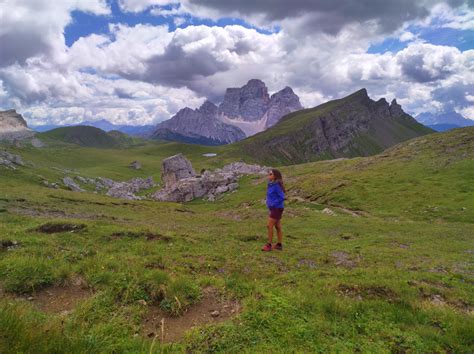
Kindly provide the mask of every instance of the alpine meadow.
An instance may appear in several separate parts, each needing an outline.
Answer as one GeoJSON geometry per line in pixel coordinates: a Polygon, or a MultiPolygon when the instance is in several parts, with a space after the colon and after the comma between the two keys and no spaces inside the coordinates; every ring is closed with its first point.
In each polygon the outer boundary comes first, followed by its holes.
{"type": "Polygon", "coordinates": [[[474,51],[473,3],[469,1],[326,1],[82,0],[62,2],[3,0],[0,7],[0,353],[472,353],[474,349],[474,51]]]}

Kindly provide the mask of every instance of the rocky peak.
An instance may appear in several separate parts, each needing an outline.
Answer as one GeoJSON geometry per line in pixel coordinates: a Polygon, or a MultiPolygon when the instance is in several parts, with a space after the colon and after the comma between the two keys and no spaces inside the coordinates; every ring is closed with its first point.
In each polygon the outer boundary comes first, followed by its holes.
{"type": "Polygon", "coordinates": [[[267,109],[270,99],[266,85],[261,80],[255,79],[250,79],[248,83],[241,88],[231,88],[227,89],[223,101],[219,107],[219,112],[225,116],[231,118],[240,118],[247,121],[255,121],[261,118],[267,109]]]}
{"type": "Polygon", "coordinates": [[[198,112],[202,114],[212,116],[216,116],[218,112],[218,108],[215,104],[208,100],[207,100],[198,108],[198,112]]]}
{"type": "Polygon", "coordinates": [[[285,115],[303,108],[298,97],[291,88],[287,86],[283,89],[279,91],[272,95],[270,100],[269,107],[266,114],[267,119],[266,123],[266,127],[270,127],[276,123],[285,115]]]}
{"type": "Polygon", "coordinates": [[[405,114],[400,104],[397,103],[396,99],[393,99],[390,105],[390,108],[389,108],[391,116],[396,117],[400,116],[404,114],[405,114]]]}

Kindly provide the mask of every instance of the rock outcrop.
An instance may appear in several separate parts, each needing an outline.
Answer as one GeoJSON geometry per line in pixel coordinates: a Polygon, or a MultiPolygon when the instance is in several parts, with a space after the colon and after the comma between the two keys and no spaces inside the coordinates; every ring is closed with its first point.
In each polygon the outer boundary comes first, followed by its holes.
{"type": "Polygon", "coordinates": [[[166,158],[162,163],[162,170],[161,175],[162,183],[164,183],[165,188],[173,185],[177,182],[183,179],[196,176],[195,172],[190,161],[181,154],[179,154],[166,158]]]}
{"type": "MultiPolygon", "coordinates": [[[[71,177],[67,176],[63,178],[62,183],[70,190],[78,192],[85,192],[84,185],[90,185],[94,187],[96,192],[105,190],[107,195],[112,197],[130,200],[140,200],[145,198],[143,197],[135,195],[141,191],[150,189],[156,186],[152,177],[142,178],[137,177],[127,181],[118,182],[108,178],[100,177],[96,178],[84,177],[77,175],[78,176],[71,177]]],[[[57,188],[57,184],[46,181],[42,181],[46,187],[53,188],[57,188]]]]}
{"type": "Polygon", "coordinates": [[[264,130],[277,122],[286,114],[302,109],[299,99],[290,87],[286,87],[270,97],[265,83],[254,78],[241,88],[227,88],[222,104],[217,107],[214,103],[207,101],[199,108],[194,110],[189,108],[182,109],[169,120],[159,124],[151,137],[157,139],[173,140],[191,143],[196,143],[210,145],[228,144],[240,140],[264,130]]]}
{"type": "Polygon", "coordinates": [[[136,195],[139,191],[149,189],[155,186],[152,176],[145,179],[141,178],[133,178],[132,180],[124,182],[113,182],[112,184],[108,183],[111,186],[106,195],[117,198],[132,200],[140,200],[144,198],[136,195]]]}
{"type": "Polygon", "coordinates": [[[13,170],[17,168],[17,166],[24,166],[24,163],[22,159],[19,155],[12,154],[7,151],[3,150],[0,150],[0,167],[4,167],[9,169],[13,169],[13,170]]]}
{"type": "Polygon", "coordinates": [[[135,161],[131,162],[129,166],[131,169],[140,170],[142,167],[141,163],[138,161],[135,161]]]}
{"type": "Polygon", "coordinates": [[[67,176],[63,178],[63,182],[66,187],[72,191],[78,192],[82,192],[84,191],[73,179],[73,178],[67,176]]]}
{"type": "Polygon", "coordinates": [[[8,110],[6,111],[0,111],[0,140],[10,140],[8,141],[20,140],[32,137],[35,134],[32,130],[28,128],[27,124],[23,117],[14,110],[8,110]]]}
{"type": "Polygon", "coordinates": [[[194,172],[191,163],[183,155],[176,155],[163,161],[162,171],[162,179],[165,187],[153,194],[153,198],[160,201],[183,202],[187,202],[197,198],[205,197],[209,200],[214,200],[220,195],[224,193],[236,190],[238,187],[238,180],[241,175],[250,174],[262,175],[267,173],[268,168],[256,165],[251,165],[241,162],[232,163],[214,171],[204,171],[203,175],[197,176],[194,172]]]}

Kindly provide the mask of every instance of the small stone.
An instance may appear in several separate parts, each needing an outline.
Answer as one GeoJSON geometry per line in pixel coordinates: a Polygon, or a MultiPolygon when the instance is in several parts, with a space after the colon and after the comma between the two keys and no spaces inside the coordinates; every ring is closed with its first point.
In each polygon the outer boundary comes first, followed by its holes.
{"type": "Polygon", "coordinates": [[[33,301],[35,298],[31,296],[26,299],[29,301],[33,301]]]}
{"type": "Polygon", "coordinates": [[[329,208],[325,208],[321,211],[323,212],[321,213],[332,216],[336,216],[336,213],[332,210],[329,208]]]}
{"type": "Polygon", "coordinates": [[[141,163],[138,161],[134,161],[130,163],[129,167],[136,170],[140,170],[142,167],[141,163]]]}
{"type": "Polygon", "coordinates": [[[219,316],[220,314],[221,313],[217,310],[215,310],[211,312],[211,316],[215,318],[219,316]]]}

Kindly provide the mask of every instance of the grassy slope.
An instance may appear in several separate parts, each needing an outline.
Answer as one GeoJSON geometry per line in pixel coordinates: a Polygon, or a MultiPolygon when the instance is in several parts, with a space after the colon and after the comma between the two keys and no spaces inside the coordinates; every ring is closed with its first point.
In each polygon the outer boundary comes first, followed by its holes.
{"type": "Polygon", "coordinates": [[[439,352],[470,352],[473,348],[474,319],[465,309],[473,306],[472,265],[474,205],[474,128],[416,138],[374,157],[312,163],[284,168],[290,198],[300,197],[287,203],[284,220],[286,250],[282,253],[263,254],[258,250],[264,241],[266,212],[263,203],[265,182],[248,177],[242,180],[240,190],[215,203],[198,200],[185,205],[144,201],[126,203],[99,195],[41,188],[36,184],[36,173],[56,175],[46,167],[64,164],[77,167],[81,174],[128,178],[134,175],[159,175],[159,160],[184,148],[197,167],[224,164],[225,158],[207,160],[200,155],[213,149],[177,144],[152,144],[127,150],[73,148],[17,151],[37,165],[15,171],[0,170],[0,238],[22,241],[22,248],[0,253],[0,285],[15,292],[67,281],[79,275],[94,289],[95,295],[66,316],[46,315],[35,310],[25,301],[0,301],[0,352],[144,352],[150,349],[151,341],[133,334],[140,331],[141,318],[146,310],[139,300],[173,302],[174,295],[184,304],[199,301],[194,291],[211,284],[226,295],[240,298],[244,311],[233,321],[197,329],[179,344],[163,346],[155,342],[154,352],[191,350],[231,352],[254,351],[279,352],[286,347],[296,351],[439,352]],[[32,230],[50,219],[87,223],[88,229],[79,233],[41,234],[32,230]],[[130,238],[110,239],[111,232],[133,230],[159,233],[173,238],[171,243],[130,238]],[[63,218],[18,215],[19,208],[45,214],[55,210],[67,211],[63,218]],[[345,252],[357,265],[354,269],[336,265],[333,252],[345,252]],[[134,158],[143,162],[145,171],[128,170],[125,166],[134,158]],[[338,207],[356,210],[365,216],[354,218],[338,207]],[[325,215],[319,211],[329,205],[338,216],[325,215]],[[158,262],[164,264],[164,270],[149,269],[147,265],[158,262]],[[436,295],[445,303],[438,306],[430,300],[436,295]],[[164,297],[157,295],[157,288],[166,289],[164,297]]]}
{"type": "Polygon", "coordinates": [[[86,147],[105,148],[117,148],[127,146],[133,143],[133,138],[129,138],[124,134],[117,131],[113,131],[108,133],[98,128],[90,126],[74,126],[70,127],[63,127],[54,129],[37,135],[39,138],[47,142],[55,144],[62,143],[75,144],[86,147]]]}

